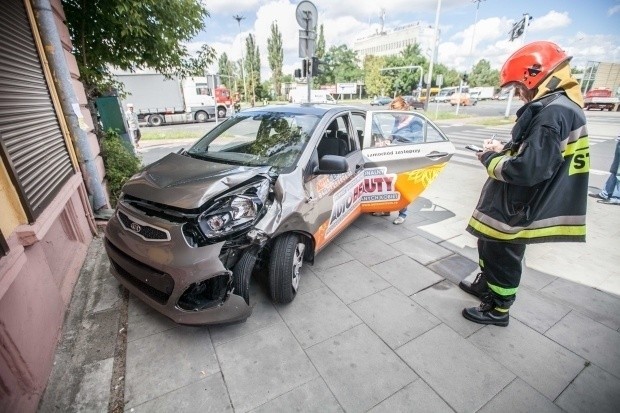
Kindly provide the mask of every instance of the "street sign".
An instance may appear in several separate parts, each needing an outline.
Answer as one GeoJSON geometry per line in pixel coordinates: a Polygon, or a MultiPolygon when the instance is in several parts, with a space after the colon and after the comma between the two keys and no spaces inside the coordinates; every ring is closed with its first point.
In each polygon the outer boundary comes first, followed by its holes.
{"type": "Polygon", "coordinates": [[[312,30],[316,27],[318,15],[317,9],[315,5],[310,1],[304,0],[299,3],[296,9],[296,19],[298,23],[303,29],[308,30],[312,30]]]}
{"type": "Polygon", "coordinates": [[[314,56],[315,51],[316,47],[316,31],[312,30],[307,31],[304,29],[299,29],[299,58],[306,58],[314,56]]]}
{"type": "Polygon", "coordinates": [[[443,75],[439,74],[436,77],[436,81],[437,87],[441,87],[441,86],[443,83],[443,75]]]}
{"type": "Polygon", "coordinates": [[[336,88],[336,93],[341,94],[353,94],[357,93],[357,83],[337,83],[336,88]]]}

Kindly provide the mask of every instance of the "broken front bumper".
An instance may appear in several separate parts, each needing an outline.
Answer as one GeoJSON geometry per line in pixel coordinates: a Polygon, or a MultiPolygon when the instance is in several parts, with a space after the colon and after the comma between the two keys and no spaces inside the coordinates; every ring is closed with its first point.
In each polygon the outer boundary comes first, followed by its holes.
{"type": "Polygon", "coordinates": [[[150,217],[148,223],[138,218],[141,213],[121,207],[106,226],[105,241],[105,248],[111,263],[111,272],[126,288],[143,301],[167,317],[180,324],[215,324],[235,322],[244,320],[251,315],[251,308],[242,297],[232,294],[231,274],[224,266],[219,258],[224,242],[196,248],[187,245],[182,230],[182,224],[174,223],[150,217]],[[158,229],[168,235],[164,239],[152,240],[148,239],[158,229]],[[132,222],[138,226],[131,227],[132,222]],[[123,224],[118,216],[123,218],[123,224]]]}

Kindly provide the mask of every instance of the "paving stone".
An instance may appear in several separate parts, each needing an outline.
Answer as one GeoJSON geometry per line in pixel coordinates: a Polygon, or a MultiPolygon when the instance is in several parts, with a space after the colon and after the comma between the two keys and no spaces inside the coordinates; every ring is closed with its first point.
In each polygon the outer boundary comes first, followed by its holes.
{"type": "Polygon", "coordinates": [[[304,265],[301,270],[301,274],[299,286],[297,293],[299,295],[319,289],[325,287],[325,284],[317,277],[315,273],[311,270],[309,265],[304,265]]]}
{"type": "Polygon", "coordinates": [[[542,293],[566,304],[593,319],[617,331],[620,327],[620,297],[615,296],[601,291],[559,278],[541,290],[542,293]]]}
{"type": "Polygon", "coordinates": [[[302,295],[298,295],[292,303],[284,305],[278,305],[277,309],[284,320],[303,348],[319,343],[356,325],[360,324],[361,320],[329,289],[325,287],[302,295]]]}
{"type": "Polygon", "coordinates": [[[393,247],[424,265],[427,265],[440,259],[448,256],[452,254],[452,252],[418,235],[392,244],[393,247]]]}
{"type": "Polygon", "coordinates": [[[390,413],[402,411],[414,411],[417,413],[452,413],[453,411],[446,402],[441,399],[423,380],[418,379],[379,404],[370,410],[369,413],[390,413]]]}
{"type": "Polygon", "coordinates": [[[409,238],[415,235],[412,231],[408,230],[405,226],[401,225],[395,225],[389,221],[381,220],[384,221],[370,226],[365,229],[369,234],[387,244],[390,244],[394,242],[409,238]]]}
{"type": "Polygon", "coordinates": [[[213,345],[217,346],[221,344],[254,332],[261,329],[281,322],[282,319],[275,308],[270,299],[260,286],[253,278],[250,285],[250,304],[253,309],[251,316],[243,322],[234,324],[210,326],[209,328],[213,345]]]}
{"type": "Polygon", "coordinates": [[[374,272],[357,261],[351,261],[344,264],[328,269],[317,275],[346,305],[384,289],[391,285],[374,272]]]}
{"type": "Polygon", "coordinates": [[[413,225],[405,226],[410,230],[416,234],[416,235],[421,237],[426,240],[430,241],[431,243],[438,244],[446,240],[435,235],[427,229],[427,225],[433,225],[436,223],[428,220],[424,220],[413,225]]]}
{"type": "Polygon", "coordinates": [[[348,412],[357,412],[366,411],[419,377],[379,339],[368,327],[362,324],[308,349],[307,353],[343,409],[348,412]]]}
{"type": "Polygon", "coordinates": [[[551,328],[545,335],[564,347],[565,347],[617,377],[620,378],[620,333],[617,331],[596,322],[587,317],[573,311],[551,328]]]}
{"type": "MultiPolygon", "coordinates": [[[[530,261],[535,263],[535,260],[531,260],[526,257],[523,262],[522,276],[521,279],[520,284],[534,290],[538,291],[553,282],[557,277],[537,270],[529,266],[530,261]]],[[[527,249],[526,252],[527,255],[527,249]]]]}
{"type": "Polygon", "coordinates": [[[127,341],[129,342],[178,327],[178,325],[167,317],[164,316],[141,301],[134,297],[130,298],[128,304],[128,322],[127,341]]]}
{"type": "Polygon", "coordinates": [[[467,258],[473,262],[477,264],[479,258],[477,249],[476,238],[466,232],[456,237],[454,237],[446,241],[440,242],[439,245],[454,252],[467,258]]]}
{"type": "Polygon", "coordinates": [[[429,265],[428,268],[445,278],[457,284],[474,271],[476,271],[478,267],[477,263],[457,254],[453,254],[453,255],[446,257],[429,265]]]}
{"type": "Polygon", "coordinates": [[[208,375],[218,372],[219,368],[211,342],[208,329],[203,327],[193,327],[179,326],[179,327],[127,343],[125,395],[126,408],[130,408],[202,379],[204,375],[208,375]]]}
{"type": "Polygon", "coordinates": [[[141,413],[194,412],[208,413],[233,412],[225,385],[221,373],[217,372],[198,381],[173,391],[162,396],[135,407],[130,410],[133,413],[141,413]]]}
{"type": "Polygon", "coordinates": [[[84,375],[79,384],[79,389],[75,399],[75,405],[71,407],[79,412],[94,411],[107,411],[110,395],[110,385],[113,367],[114,358],[109,358],[104,360],[98,361],[84,366],[84,375]]]}
{"type": "Polygon", "coordinates": [[[505,388],[477,413],[492,413],[504,411],[509,411],[512,413],[529,413],[533,412],[540,413],[562,413],[562,409],[557,406],[550,400],[534,389],[522,380],[517,378],[505,388]]]}
{"type": "Polygon", "coordinates": [[[234,409],[239,412],[245,412],[257,407],[317,377],[317,372],[308,358],[284,323],[278,323],[250,334],[217,346],[216,351],[234,409]]]}
{"type": "Polygon", "coordinates": [[[369,236],[367,232],[359,228],[354,225],[350,225],[341,233],[335,238],[333,242],[338,245],[342,245],[342,244],[357,240],[369,236]]]}
{"type": "Polygon", "coordinates": [[[399,348],[396,352],[436,392],[454,409],[458,412],[467,412],[476,411],[490,400],[515,378],[511,372],[444,324],[442,324],[399,348]]]}
{"type": "Polygon", "coordinates": [[[620,379],[606,372],[599,367],[594,365],[590,365],[581,372],[577,377],[560,396],[555,403],[569,413],[593,412],[600,413],[616,413],[620,404],[620,379]]]}
{"type": "Polygon", "coordinates": [[[544,333],[572,310],[569,307],[556,302],[552,301],[538,293],[522,286],[518,288],[517,298],[510,310],[510,315],[540,333],[544,333]]]}
{"type": "Polygon", "coordinates": [[[387,281],[406,295],[411,295],[443,280],[443,278],[411,258],[405,255],[401,255],[390,260],[372,266],[371,269],[387,281]]]}
{"type": "Polygon", "coordinates": [[[368,237],[344,244],[340,246],[352,256],[363,264],[369,266],[377,264],[395,257],[401,255],[401,252],[380,240],[374,237],[368,237]]]}
{"type": "Polygon", "coordinates": [[[350,304],[351,309],[387,344],[394,350],[412,339],[417,337],[440,323],[439,320],[408,297],[392,287],[350,304]]]}
{"type": "Polygon", "coordinates": [[[411,298],[463,337],[467,337],[484,326],[474,323],[465,319],[462,315],[462,308],[477,306],[480,302],[478,299],[460,290],[459,287],[448,281],[443,281],[425,290],[415,294],[411,298]]]}
{"type": "Polygon", "coordinates": [[[318,253],[311,268],[314,273],[317,274],[324,270],[343,263],[353,260],[353,257],[339,246],[334,243],[331,243],[318,253]]]}
{"type": "Polygon", "coordinates": [[[323,413],[344,412],[337,401],[326,385],[322,378],[317,378],[294,389],[272,400],[253,410],[252,413],[292,412],[323,413]]]}
{"type": "Polygon", "coordinates": [[[473,334],[468,340],[487,354],[500,362],[528,384],[548,398],[554,400],[578,374],[584,366],[584,360],[578,356],[515,319],[510,319],[510,325],[506,328],[488,326],[473,334]]]}

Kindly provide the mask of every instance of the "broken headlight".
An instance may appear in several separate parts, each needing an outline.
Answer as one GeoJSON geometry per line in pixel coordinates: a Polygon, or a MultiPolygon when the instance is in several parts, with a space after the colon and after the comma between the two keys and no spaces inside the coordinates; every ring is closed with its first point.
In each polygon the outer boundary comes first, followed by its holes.
{"type": "Polygon", "coordinates": [[[203,234],[210,239],[214,239],[236,234],[252,226],[261,215],[269,192],[269,181],[264,179],[255,183],[240,188],[216,200],[213,205],[198,217],[198,223],[203,234]]]}

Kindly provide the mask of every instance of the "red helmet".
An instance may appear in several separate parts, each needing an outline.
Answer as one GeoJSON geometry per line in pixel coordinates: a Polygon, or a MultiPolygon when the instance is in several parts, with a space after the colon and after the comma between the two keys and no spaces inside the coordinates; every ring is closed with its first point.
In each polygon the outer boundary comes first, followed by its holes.
{"type": "Polygon", "coordinates": [[[502,67],[500,75],[500,83],[502,87],[515,82],[520,84],[531,90],[539,86],[541,82],[561,64],[571,59],[559,46],[551,42],[545,41],[538,41],[525,45],[511,55],[502,67]]]}

